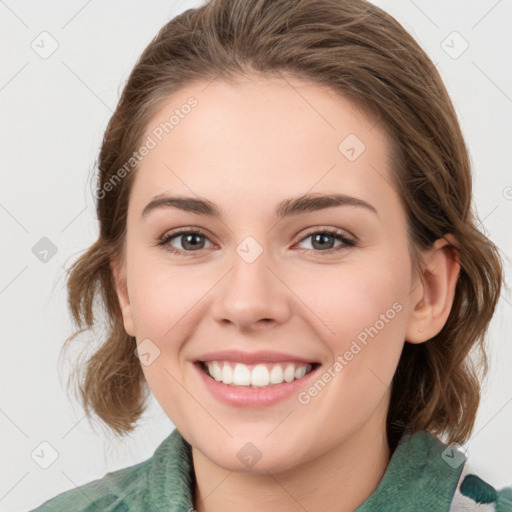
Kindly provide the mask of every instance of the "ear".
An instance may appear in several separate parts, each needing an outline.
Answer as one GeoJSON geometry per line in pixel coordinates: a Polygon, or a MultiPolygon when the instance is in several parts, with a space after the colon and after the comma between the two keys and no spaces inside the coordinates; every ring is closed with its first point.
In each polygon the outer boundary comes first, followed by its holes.
{"type": "Polygon", "coordinates": [[[440,332],[444,326],[451,310],[460,269],[459,254],[457,249],[458,245],[453,235],[448,234],[443,238],[436,241],[431,249],[424,254],[421,274],[418,277],[420,282],[415,287],[411,293],[411,308],[406,334],[406,341],[413,343],[421,343],[432,338],[440,332]]]}
{"type": "Polygon", "coordinates": [[[115,288],[122,314],[124,327],[126,332],[129,336],[135,336],[134,324],[132,314],[127,287],[126,273],[125,266],[120,264],[119,260],[116,258],[110,260],[110,267],[114,278],[115,288]]]}

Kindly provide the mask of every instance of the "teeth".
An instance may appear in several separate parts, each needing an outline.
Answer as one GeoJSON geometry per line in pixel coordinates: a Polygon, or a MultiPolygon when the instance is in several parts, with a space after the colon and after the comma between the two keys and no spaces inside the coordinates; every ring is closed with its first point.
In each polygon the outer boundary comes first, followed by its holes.
{"type": "Polygon", "coordinates": [[[222,377],[222,372],[220,366],[217,362],[213,362],[212,364],[213,368],[213,376],[215,380],[220,381],[221,381],[222,377]]]}
{"type": "Polygon", "coordinates": [[[247,366],[238,363],[235,367],[233,374],[233,385],[241,386],[242,385],[251,385],[251,372],[247,366]]]}
{"type": "Polygon", "coordinates": [[[271,369],[270,374],[270,383],[275,384],[277,384],[283,382],[283,371],[280,365],[276,365],[271,369]]]}
{"type": "Polygon", "coordinates": [[[230,384],[233,383],[233,371],[230,365],[225,365],[223,366],[222,375],[222,382],[226,384],[230,384]]]}
{"type": "Polygon", "coordinates": [[[295,379],[299,379],[305,376],[307,369],[305,366],[300,366],[302,367],[298,367],[295,371],[295,373],[294,375],[295,379]]]}
{"type": "Polygon", "coordinates": [[[251,385],[254,386],[261,387],[269,385],[270,379],[269,372],[267,368],[264,364],[258,364],[253,368],[251,375],[251,385]]]}
{"type": "Polygon", "coordinates": [[[294,380],[295,374],[295,369],[294,365],[290,364],[291,365],[288,365],[284,371],[283,376],[283,377],[286,382],[290,382],[294,380]]]}
{"type": "Polygon", "coordinates": [[[312,364],[297,365],[293,363],[275,364],[271,363],[259,364],[253,366],[249,366],[241,363],[230,363],[226,361],[212,361],[206,363],[207,373],[217,381],[230,385],[239,386],[265,387],[286,382],[291,382],[296,379],[300,379],[312,370],[312,364]]]}

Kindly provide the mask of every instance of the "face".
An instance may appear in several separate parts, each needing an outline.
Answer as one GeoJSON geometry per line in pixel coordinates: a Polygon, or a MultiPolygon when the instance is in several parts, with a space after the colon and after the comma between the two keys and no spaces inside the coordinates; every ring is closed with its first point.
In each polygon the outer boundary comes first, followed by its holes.
{"type": "Polygon", "coordinates": [[[356,436],[384,432],[391,382],[409,328],[415,299],[404,212],[392,184],[388,141],[384,128],[362,114],[352,103],[321,86],[298,80],[246,78],[233,85],[217,81],[193,84],[172,95],[148,124],[145,139],[154,141],[136,173],[130,198],[124,259],[116,272],[126,287],[118,290],[126,332],[137,339],[144,376],[162,408],[197,453],[225,469],[240,471],[282,471],[339,449],[356,436]],[[200,361],[210,362],[214,377],[209,376],[200,361]],[[178,197],[191,199],[188,203],[169,200],[178,197]],[[321,197],[337,195],[339,199],[328,201],[321,197]],[[165,125],[174,113],[173,126],[165,125]],[[295,200],[310,195],[310,201],[295,200]]]}

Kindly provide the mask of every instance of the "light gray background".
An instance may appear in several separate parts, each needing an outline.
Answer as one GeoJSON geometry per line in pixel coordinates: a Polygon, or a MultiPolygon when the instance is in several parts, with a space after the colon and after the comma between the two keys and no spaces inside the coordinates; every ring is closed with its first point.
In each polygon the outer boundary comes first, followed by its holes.
{"type": "MultiPolygon", "coordinates": [[[[178,13],[202,2],[140,1],[0,1],[0,33],[2,52],[0,75],[0,139],[2,143],[0,201],[1,242],[0,305],[2,313],[0,427],[1,431],[0,506],[1,511],[24,511],[65,490],[102,477],[105,473],[145,460],[174,427],[154,400],[135,434],[120,442],[92,429],[77,402],[69,400],[66,393],[67,363],[59,375],[58,360],[61,344],[71,331],[64,286],[67,266],[96,239],[97,231],[90,180],[103,132],[136,59],[163,24],[178,13]],[[56,246],[56,254],[43,263],[33,252],[33,247],[45,236],[56,246]],[[55,52],[46,59],[35,53],[51,50],[52,38],[59,44],[55,52]],[[46,470],[39,465],[51,462],[52,450],[41,442],[50,443],[59,456],[46,470]]],[[[510,146],[512,140],[511,1],[380,0],[375,2],[396,17],[415,37],[437,65],[453,99],[469,146],[474,169],[475,201],[485,232],[511,257],[512,182],[510,146]],[[463,48],[466,40],[469,48],[455,59],[463,48]]],[[[512,388],[511,297],[508,293],[502,298],[491,327],[490,374],[472,439],[466,445],[470,462],[480,475],[498,488],[512,483],[512,388]]],[[[505,260],[506,272],[510,277],[510,260],[505,260]]]]}

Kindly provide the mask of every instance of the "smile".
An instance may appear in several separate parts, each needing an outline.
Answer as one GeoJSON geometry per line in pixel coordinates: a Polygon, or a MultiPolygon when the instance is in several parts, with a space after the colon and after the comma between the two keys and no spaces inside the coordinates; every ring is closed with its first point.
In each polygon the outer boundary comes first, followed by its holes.
{"type": "Polygon", "coordinates": [[[288,399],[296,398],[298,394],[314,380],[321,369],[320,363],[293,362],[285,362],[257,363],[253,365],[218,359],[220,360],[196,361],[193,365],[202,384],[208,393],[218,401],[230,406],[245,408],[257,408],[268,407],[288,399]],[[223,382],[224,375],[231,382],[227,384],[223,382]],[[251,384],[254,380],[256,385],[251,384]],[[271,377],[275,382],[271,382],[271,377]]]}
{"type": "Polygon", "coordinates": [[[270,363],[246,364],[238,362],[228,361],[209,361],[207,362],[200,362],[203,371],[212,378],[219,382],[235,387],[240,386],[256,388],[269,387],[285,382],[289,383],[295,380],[300,379],[311,372],[318,365],[315,363],[297,363],[293,362],[283,363],[270,363]]]}

